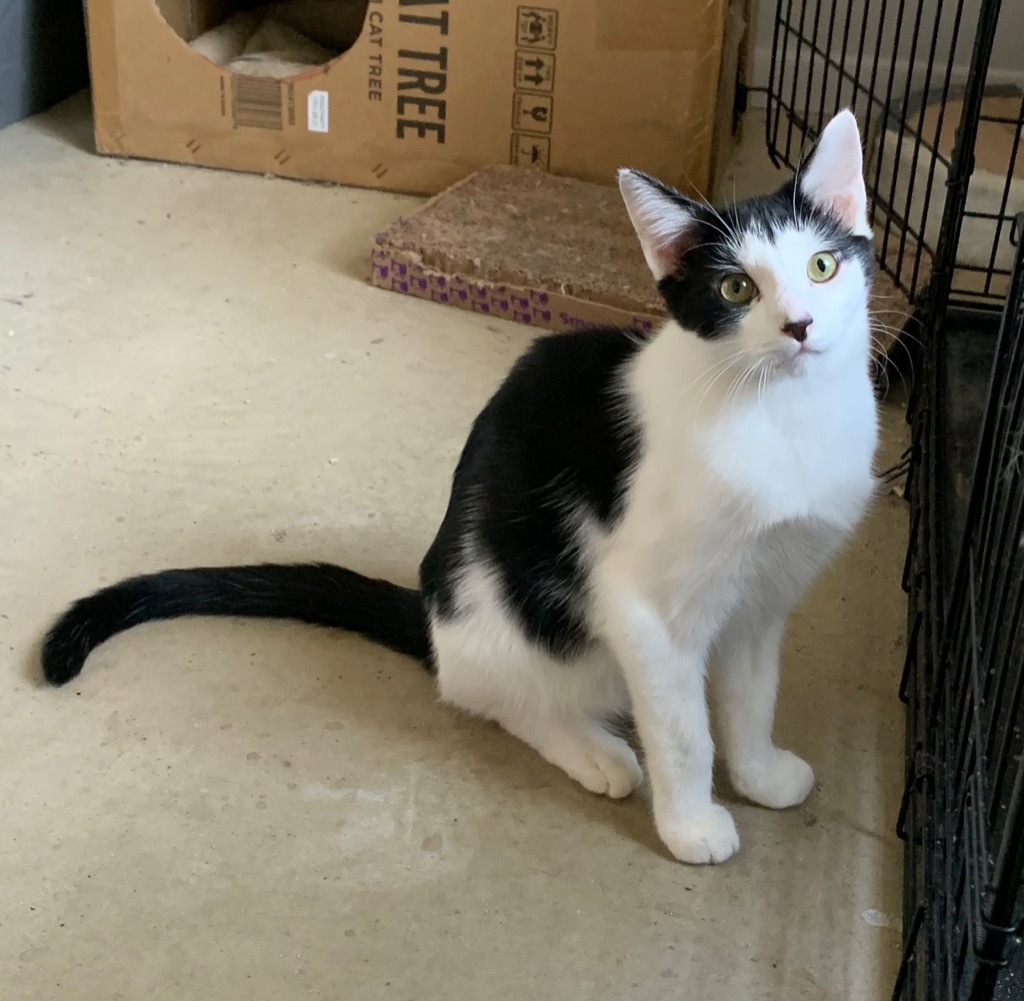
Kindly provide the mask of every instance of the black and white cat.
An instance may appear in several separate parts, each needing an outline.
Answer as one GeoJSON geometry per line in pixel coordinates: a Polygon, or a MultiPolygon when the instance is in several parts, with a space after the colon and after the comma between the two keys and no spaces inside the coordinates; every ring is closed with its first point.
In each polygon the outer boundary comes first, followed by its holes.
{"type": "Polygon", "coordinates": [[[286,617],[355,631],[429,663],[444,701],[501,724],[590,791],[626,797],[643,778],[634,750],[614,732],[613,720],[633,714],[649,767],[657,829],[672,854],[687,863],[722,862],[739,848],[733,817],[712,796],[713,747],[705,691],[707,675],[715,684],[724,752],[735,789],[758,804],[782,809],[802,802],[814,784],[809,764],[772,742],[781,642],[787,614],[859,520],[875,490],[876,402],[869,374],[868,296],[873,262],[858,127],[847,111],[830,121],[802,173],[776,193],[715,212],[635,170],[620,172],[622,195],[672,318],[650,338],[613,328],[544,336],[520,359],[475,422],[455,471],[450,503],[436,538],[422,562],[419,592],[325,564],[174,570],[126,580],[79,601],[55,624],[44,643],[43,668],[48,681],[62,685],[79,673],[90,650],[115,634],[145,621],[192,614],[286,617]]]}

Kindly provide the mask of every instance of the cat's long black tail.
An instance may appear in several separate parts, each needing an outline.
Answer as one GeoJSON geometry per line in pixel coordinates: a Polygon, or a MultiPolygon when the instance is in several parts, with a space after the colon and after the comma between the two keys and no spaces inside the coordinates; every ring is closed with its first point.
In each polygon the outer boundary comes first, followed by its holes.
{"type": "Polygon", "coordinates": [[[427,620],[420,592],[385,581],[372,579],[345,568],[323,563],[286,565],[264,564],[251,566],[170,570],[128,579],[76,601],[52,627],[43,644],[42,665],[45,678],[53,685],[63,685],[78,675],[91,651],[115,634],[149,621],[187,616],[242,616],[289,619],[356,632],[391,649],[428,661],[430,654],[427,620]]]}

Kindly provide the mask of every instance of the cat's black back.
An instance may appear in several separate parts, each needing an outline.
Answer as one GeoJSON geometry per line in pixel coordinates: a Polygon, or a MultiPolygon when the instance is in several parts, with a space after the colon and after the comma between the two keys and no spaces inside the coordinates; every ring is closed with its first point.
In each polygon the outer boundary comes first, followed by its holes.
{"type": "Polygon", "coordinates": [[[421,565],[421,587],[428,607],[444,619],[457,613],[456,592],[469,558],[485,564],[526,633],[558,656],[570,657],[588,642],[583,609],[587,579],[579,551],[581,515],[607,527],[617,518],[629,471],[638,459],[641,445],[638,417],[630,411],[623,383],[626,365],[644,343],[638,334],[618,328],[605,327],[543,336],[519,361],[476,420],[457,466],[447,513],[436,538],[421,565]]]}

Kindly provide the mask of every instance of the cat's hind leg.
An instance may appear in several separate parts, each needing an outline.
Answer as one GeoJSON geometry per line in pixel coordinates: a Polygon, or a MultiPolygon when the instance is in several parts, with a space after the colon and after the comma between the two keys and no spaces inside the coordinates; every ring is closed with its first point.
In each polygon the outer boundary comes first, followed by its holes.
{"type": "Polygon", "coordinates": [[[616,799],[628,796],[642,781],[643,774],[634,752],[626,741],[611,732],[599,721],[580,717],[572,721],[507,716],[496,720],[508,731],[536,749],[546,761],[558,767],[590,792],[616,799]]]}
{"type": "Polygon", "coordinates": [[[474,715],[495,721],[591,792],[617,798],[628,796],[644,777],[632,747],[609,728],[610,717],[629,711],[628,695],[614,659],[604,650],[596,649],[569,663],[561,662],[525,638],[514,623],[479,608],[470,614],[431,623],[441,699],[474,715]]]}

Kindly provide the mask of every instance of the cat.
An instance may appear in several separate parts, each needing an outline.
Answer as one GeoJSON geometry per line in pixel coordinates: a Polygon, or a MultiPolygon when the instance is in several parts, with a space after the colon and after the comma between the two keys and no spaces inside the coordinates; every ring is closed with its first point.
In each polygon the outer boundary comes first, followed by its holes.
{"type": "Polygon", "coordinates": [[[874,263],[857,122],[846,110],[830,121],[802,170],[777,192],[716,211],[633,169],[618,174],[623,199],[671,318],[653,334],[603,327],[542,336],[526,351],[476,419],[456,467],[448,509],[421,566],[419,591],[322,563],[171,570],[119,582],[73,604],[44,639],[44,677],[57,686],[77,676],[92,648],[140,622],[186,615],[283,616],[353,631],[428,663],[443,701],[501,725],[593,793],[624,798],[643,780],[637,755],[614,725],[631,715],[649,768],[655,825],[668,851],[686,864],[722,863],[740,846],[732,815],[712,795],[713,748],[705,690],[706,674],[716,685],[725,755],[735,790],[758,804],[781,809],[802,803],[815,782],[810,765],[772,742],[781,643],[787,615],[863,515],[875,491],[876,399],[869,373],[868,297],[874,263]]]}

